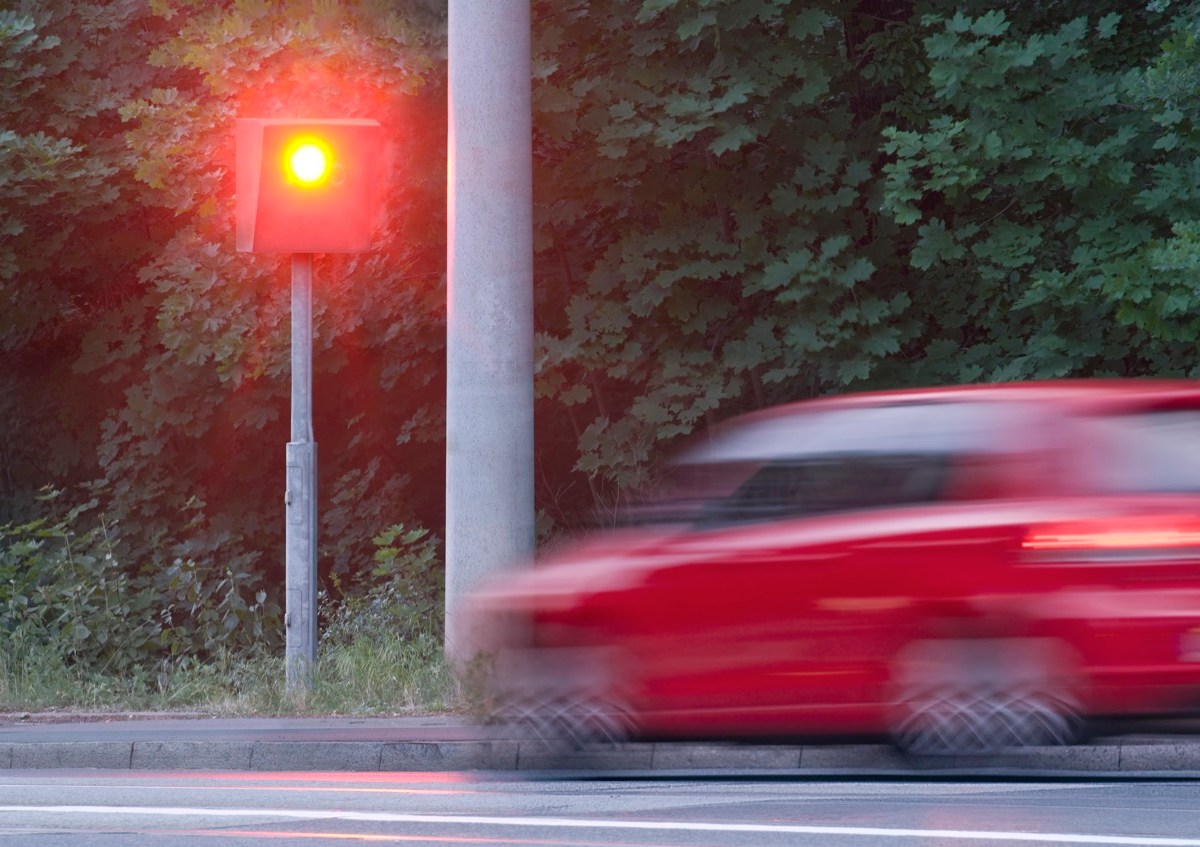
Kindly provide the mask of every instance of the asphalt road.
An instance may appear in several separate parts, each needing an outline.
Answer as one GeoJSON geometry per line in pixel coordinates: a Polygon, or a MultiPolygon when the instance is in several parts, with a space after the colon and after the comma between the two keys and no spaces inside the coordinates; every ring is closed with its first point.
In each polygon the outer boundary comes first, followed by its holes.
{"type": "Polygon", "coordinates": [[[141,847],[285,845],[440,844],[668,847],[675,845],[791,845],[795,847],[907,847],[911,845],[994,847],[1017,845],[1138,845],[1142,847],[1200,847],[1200,783],[1182,780],[833,781],[826,779],[567,780],[458,773],[166,773],[56,770],[0,773],[0,845],[27,847],[141,847]]]}

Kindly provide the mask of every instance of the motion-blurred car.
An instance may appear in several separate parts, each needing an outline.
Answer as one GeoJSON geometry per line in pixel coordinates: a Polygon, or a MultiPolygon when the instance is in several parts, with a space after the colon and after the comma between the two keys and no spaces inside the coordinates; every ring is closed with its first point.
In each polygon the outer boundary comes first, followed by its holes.
{"type": "Polygon", "coordinates": [[[525,570],[506,573],[475,595],[468,618],[477,644],[496,659],[491,683],[497,715],[549,737],[782,737],[834,734],[887,734],[910,752],[945,753],[1072,742],[1089,717],[1176,714],[1200,707],[1200,382],[1114,380],[996,385],[862,394],[790,404],[741,418],[692,446],[668,465],[663,489],[634,515],[638,524],[574,545],[525,570]]]}

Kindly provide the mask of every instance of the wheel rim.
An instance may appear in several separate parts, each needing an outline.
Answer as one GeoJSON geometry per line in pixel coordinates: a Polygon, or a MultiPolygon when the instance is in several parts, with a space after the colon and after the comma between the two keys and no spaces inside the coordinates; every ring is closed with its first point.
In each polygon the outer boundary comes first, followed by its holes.
{"type": "Polygon", "coordinates": [[[1064,697],[1036,691],[974,691],[960,690],[933,691],[909,698],[900,704],[900,716],[894,730],[896,744],[909,752],[930,755],[986,753],[1031,746],[1053,746],[1069,744],[1078,738],[1082,724],[1077,705],[1064,697]]]}
{"type": "Polygon", "coordinates": [[[567,746],[576,749],[589,745],[619,743],[633,736],[634,724],[629,712],[618,704],[594,698],[558,698],[526,699],[509,703],[497,712],[492,721],[506,727],[519,738],[540,742],[549,747],[567,746]]]}

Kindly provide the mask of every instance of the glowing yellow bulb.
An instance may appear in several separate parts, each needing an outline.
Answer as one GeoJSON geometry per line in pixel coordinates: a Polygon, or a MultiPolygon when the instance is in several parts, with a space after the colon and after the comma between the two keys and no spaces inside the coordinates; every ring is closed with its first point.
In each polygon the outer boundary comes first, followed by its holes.
{"type": "Polygon", "coordinates": [[[303,185],[314,185],[322,181],[329,172],[329,156],[326,150],[320,145],[314,142],[309,141],[298,144],[289,154],[287,163],[290,174],[295,181],[303,185]]]}

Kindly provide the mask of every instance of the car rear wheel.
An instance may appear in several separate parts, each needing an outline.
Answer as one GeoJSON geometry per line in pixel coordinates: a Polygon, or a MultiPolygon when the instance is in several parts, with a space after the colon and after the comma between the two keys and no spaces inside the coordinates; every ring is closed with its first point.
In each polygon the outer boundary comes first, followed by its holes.
{"type": "Polygon", "coordinates": [[[919,755],[946,755],[990,753],[1022,747],[1064,745],[1078,741],[1084,727],[1066,651],[1053,639],[983,639],[956,641],[926,641],[914,643],[899,657],[894,671],[891,725],[892,740],[904,751],[919,755]]]}

